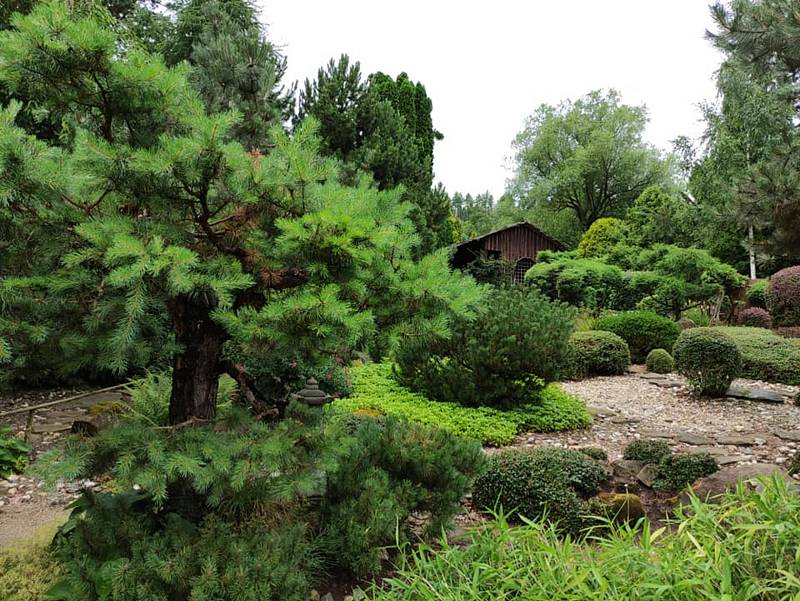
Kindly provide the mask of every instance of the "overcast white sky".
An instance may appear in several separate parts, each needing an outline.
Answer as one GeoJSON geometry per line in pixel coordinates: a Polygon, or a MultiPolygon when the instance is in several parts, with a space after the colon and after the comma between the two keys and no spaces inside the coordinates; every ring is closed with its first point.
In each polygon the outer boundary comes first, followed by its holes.
{"type": "Polygon", "coordinates": [[[423,82],[433,102],[433,122],[446,138],[435,146],[435,176],[450,192],[477,193],[488,190],[498,197],[504,191],[512,140],[526,117],[542,103],[556,103],[565,98],[575,98],[597,88],[616,88],[626,103],[647,104],[651,119],[646,135],[650,142],[667,149],[670,140],[681,134],[699,136],[703,130],[697,103],[716,98],[713,76],[721,57],[702,36],[711,23],[707,0],[494,0],[490,2],[429,0],[379,1],[375,0],[299,1],[258,0],[272,41],[283,46],[289,61],[288,81],[303,80],[332,58],[344,53],[361,62],[364,74],[380,70],[394,76],[405,70],[413,80],[423,82]]]}

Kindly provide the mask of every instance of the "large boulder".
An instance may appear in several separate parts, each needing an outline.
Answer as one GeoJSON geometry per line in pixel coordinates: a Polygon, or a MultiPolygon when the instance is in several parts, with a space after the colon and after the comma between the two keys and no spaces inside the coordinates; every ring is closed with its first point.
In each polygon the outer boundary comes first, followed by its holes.
{"type": "MultiPolygon", "coordinates": [[[[695,482],[692,487],[698,498],[707,502],[713,502],[718,497],[729,491],[735,490],[739,482],[744,482],[751,490],[757,490],[759,486],[756,480],[762,477],[768,477],[775,475],[784,479],[790,486],[797,488],[796,484],[785,470],[778,465],[766,463],[752,464],[735,465],[723,468],[718,471],[695,482]]],[[[689,503],[689,494],[687,490],[680,497],[680,502],[684,504],[689,503]]]]}

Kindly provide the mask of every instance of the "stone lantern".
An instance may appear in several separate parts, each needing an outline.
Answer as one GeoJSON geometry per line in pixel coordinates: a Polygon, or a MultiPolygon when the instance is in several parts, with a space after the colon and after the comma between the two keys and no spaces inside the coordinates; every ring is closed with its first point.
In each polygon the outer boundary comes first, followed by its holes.
{"type": "Polygon", "coordinates": [[[319,389],[318,381],[312,377],[307,380],[305,388],[297,393],[291,395],[291,398],[311,406],[319,406],[328,403],[332,400],[332,396],[319,389]]]}

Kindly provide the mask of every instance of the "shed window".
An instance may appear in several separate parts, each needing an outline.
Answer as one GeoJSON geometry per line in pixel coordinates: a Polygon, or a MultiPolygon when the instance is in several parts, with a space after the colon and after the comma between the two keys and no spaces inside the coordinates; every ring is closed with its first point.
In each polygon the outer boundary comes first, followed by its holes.
{"type": "Polygon", "coordinates": [[[530,258],[525,257],[518,260],[515,265],[513,274],[512,279],[513,283],[518,284],[523,283],[526,272],[534,265],[534,261],[530,258]]]}

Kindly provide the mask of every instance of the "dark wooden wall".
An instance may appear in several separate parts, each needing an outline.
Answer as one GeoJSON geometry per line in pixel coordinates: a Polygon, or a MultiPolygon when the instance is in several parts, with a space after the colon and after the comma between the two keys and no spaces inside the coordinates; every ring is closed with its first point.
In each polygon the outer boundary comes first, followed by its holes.
{"type": "Polygon", "coordinates": [[[562,250],[561,245],[537,231],[528,227],[520,226],[501,231],[487,237],[483,241],[483,249],[489,252],[499,252],[501,258],[515,262],[522,258],[527,257],[535,261],[539,251],[544,250],[562,250]]]}

